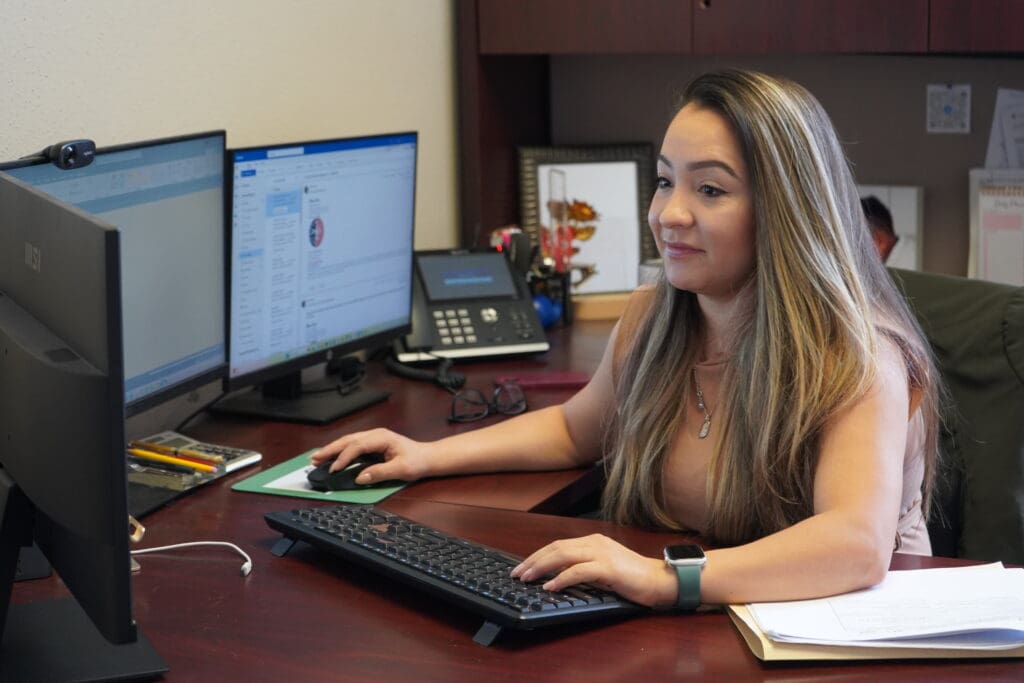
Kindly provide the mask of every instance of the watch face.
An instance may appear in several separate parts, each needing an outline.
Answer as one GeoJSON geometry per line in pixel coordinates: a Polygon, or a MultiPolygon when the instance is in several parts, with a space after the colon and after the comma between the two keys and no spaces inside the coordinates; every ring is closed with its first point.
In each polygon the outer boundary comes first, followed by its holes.
{"type": "Polygon", "coordinates": [[[697,545],[673,545],[665,547],[664,551],[665,559],[670,562],[676,561],[701,560],[705,559],[705,554],[702,548],[697,545]]]}

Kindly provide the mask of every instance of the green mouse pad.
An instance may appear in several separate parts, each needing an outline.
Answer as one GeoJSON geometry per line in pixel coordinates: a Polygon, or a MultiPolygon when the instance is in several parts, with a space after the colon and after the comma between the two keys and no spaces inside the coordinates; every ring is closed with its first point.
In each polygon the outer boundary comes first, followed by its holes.
{"type": "Polygon", "coordinates": [[[232,490],[337,502],[367,504],[376,503],[406,486],[402,485],[346,491],[336,491],[318,492],[309,487],[306,476],[312,468],[309,458],[311,450],[252,476],[233,485],[232,490]]]}

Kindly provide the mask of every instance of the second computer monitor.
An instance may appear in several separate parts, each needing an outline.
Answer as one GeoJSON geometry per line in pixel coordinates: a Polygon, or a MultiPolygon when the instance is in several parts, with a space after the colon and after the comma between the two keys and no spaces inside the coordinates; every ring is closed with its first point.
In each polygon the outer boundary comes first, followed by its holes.
{"type": "MultiPolygon", "coordinates": [[[[236,396],[218,404],[219,409],[290,420],[325,422],[351,410],[336,392],[319,395],[301,390],[300,371],[333,355],[363,349],[392,340],[410,330],[417,136],[416,132],[231,150],[231,213],[228,389],[263,383],[261,395],[236,396]]],[[[369,403],[384,397],[364,395],[369,403]]]]}
{"type": "Polygon", "coordinates": [[[5,172],[114,225],[120,229],[124,330],[125,397],[130,415],[223,376],[226,359],[225,291],[225,132],[214,131],[192,135],[159,139],[97,149],[91,165],[65,171],[44,160],[5,172]]]}

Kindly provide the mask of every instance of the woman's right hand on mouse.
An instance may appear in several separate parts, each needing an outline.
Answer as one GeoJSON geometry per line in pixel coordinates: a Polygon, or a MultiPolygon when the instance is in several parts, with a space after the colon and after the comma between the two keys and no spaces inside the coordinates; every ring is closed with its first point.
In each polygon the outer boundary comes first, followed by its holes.
{"type": "Polygon", "coordinates": [[[357,484],[369,484],[377,481],[394,480],[412,481],[429,476],[429,444],[415,441],[384,428],[379,428],[346,435],[324,446],[312,453],[311,460],[315,466],[332,459],[336,462],[329,469],[335,471],[342,469],[358,456],[367,453],[380,453],[385,458],[385,462],[366,467],[355,480],[357,484]]]}

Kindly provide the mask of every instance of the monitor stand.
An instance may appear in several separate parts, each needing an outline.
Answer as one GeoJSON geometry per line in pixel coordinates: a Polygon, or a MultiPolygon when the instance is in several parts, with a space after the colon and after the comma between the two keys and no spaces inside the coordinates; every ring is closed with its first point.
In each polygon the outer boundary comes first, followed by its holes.
{"type": "Polygon", "coordinates": [[[302,384],[301,371],[297,371],[281,378],[263,383],[259,388],[245,390],[226,396],[211,407],[211,412],[261,418],[271,420],[315,424],[326,424],[371,405],[387,400],[389,392],[359,385],[344,393],[335,388],[336,382],[326,385],[326,389],[302,384]]]}
{"type": "Polygon", "coordinates": [[[152,678],[168,670],[168,666],[145,638],[136,629],[136,641],[115,645],[104,638],[77,602],[69,598],[12,604],[13,581],[20,548],[29,545],[34,507],[17,485],[0,468],[0,683],[10,681],[101,681],[152,678]]]}
{"type": "Polygon", "coordinates": [[[152,678],[167,671],[169,667],[142,634],[137,632],[137,641],[124,644],[112,644],[101,635],[74,599],[68,598],[11,605],[0,651],[0,681],[102,681],[152,678]]]}

